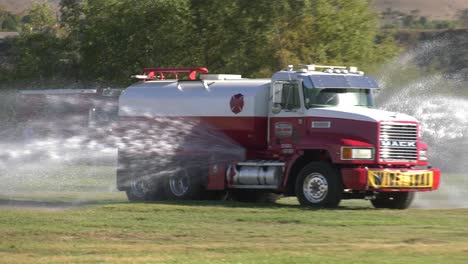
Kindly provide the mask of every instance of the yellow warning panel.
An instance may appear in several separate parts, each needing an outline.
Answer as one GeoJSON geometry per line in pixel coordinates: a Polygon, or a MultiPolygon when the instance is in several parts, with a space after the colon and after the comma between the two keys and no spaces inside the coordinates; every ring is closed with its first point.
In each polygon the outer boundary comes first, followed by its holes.
{"type": "Polygon", "coordinates": [[[368,186],[375,188],[431,188],[433,185],[433,172],[424,170],[420,171],[410,171],[388,170],[368,170],[368,186]]]}

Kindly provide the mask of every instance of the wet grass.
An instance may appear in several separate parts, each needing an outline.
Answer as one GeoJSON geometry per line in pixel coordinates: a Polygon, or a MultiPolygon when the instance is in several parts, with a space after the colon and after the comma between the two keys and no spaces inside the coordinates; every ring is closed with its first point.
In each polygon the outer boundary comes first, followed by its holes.
{"type": "MultiPolygon", "coordinates": [[[[341,207],[335,210],[314,210],[300,207],[294,198],[282,199],[274,204],[246,204],[233,202],[199,201],[136,204],[127,202],[123,193],[112,191],[100,192],[90,185],[88,191],[78,190],[33,190],[28,187],[20,191],[0,193],[0,263],[7,263],[425,263],[466,263],[468,253],[468,209],[433,209],[429,210],[415,209],[401,211],[372,209],[367,201],[344,201],[341,207]]],[[[97,182],[113,181],[112,172],[101,177],[97,182]]]]}

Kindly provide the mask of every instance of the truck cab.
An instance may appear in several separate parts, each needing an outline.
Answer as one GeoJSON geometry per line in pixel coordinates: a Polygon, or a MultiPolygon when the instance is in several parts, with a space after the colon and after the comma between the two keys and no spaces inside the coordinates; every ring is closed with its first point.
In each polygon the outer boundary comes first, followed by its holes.
{"type": "Polygon", "coordinates": [[[341,198],[331,200],[329,205],[334,205],[342,198],[369,198],[376,207],[386,207],[407,208],[411,202],[414,192],[438,189],[440,173],[437,169],[428,168],[427,147],[419,138],[419,124],[415,118],[404,114],[375,109],[374,98],[375,93],[379,88],[377,82],[354,67],[303,65],[296,72],[292,67],[274,74],[272,78],[270,111],[269,116],[269,143],[272,150],[289,160],[295,160],[290,168],[286,185],[286,193],[297,195],[303,204],[309,204],[328,196],[330,191],[337,187],[336,195],[341,198]],[[313,174],[320,170],[338,171],[339,182],[331,181],[323,174],[313,174]],[[316,163],[308,176],[300,172],[312,161],[316,163]],[[302,193],[298,184],[302,184],[302,193]]]}

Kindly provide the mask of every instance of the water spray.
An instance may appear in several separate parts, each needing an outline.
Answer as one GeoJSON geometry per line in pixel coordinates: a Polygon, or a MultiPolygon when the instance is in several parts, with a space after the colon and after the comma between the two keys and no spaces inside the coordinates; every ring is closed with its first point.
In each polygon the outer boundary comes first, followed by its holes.
{"type": "Polygon", "coordinates": [[[441,168],[443,172],[441,188],[437,192],[418,194],[418,198],[414,206],[426,208],[439,208],[468,207],[468,178],[466,174],[466,167],[468,163],[468,99],[467,95],[468,83],[466,77],[457,72],[446,74],[439,72],[428,73],[422,66],[441,56],[449,57],[450,47],[454,45],[447,39],[439,39],[421,44],[383,67],[384,71],[380,74],[379,79],[383,89],[377,97],[378,107],[386,110],[405,113],[416,117],[420,122],[420,135],[423,141],[430,146],[429,155],[432,165],[441,168]]]}

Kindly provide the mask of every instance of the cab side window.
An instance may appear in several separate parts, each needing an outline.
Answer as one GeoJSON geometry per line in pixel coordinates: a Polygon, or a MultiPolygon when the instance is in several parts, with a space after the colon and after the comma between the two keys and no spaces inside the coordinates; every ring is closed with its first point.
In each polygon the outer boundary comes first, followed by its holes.
{"type": "Polygon", "coordinates": [[[300,108],[300,102],[299,91],[297,85],[298,84],[290,83],[285,83],[284,82],[282,91],[281,100],[282,108],[285,109],[289,110],[298,109],[300,108]]]}

